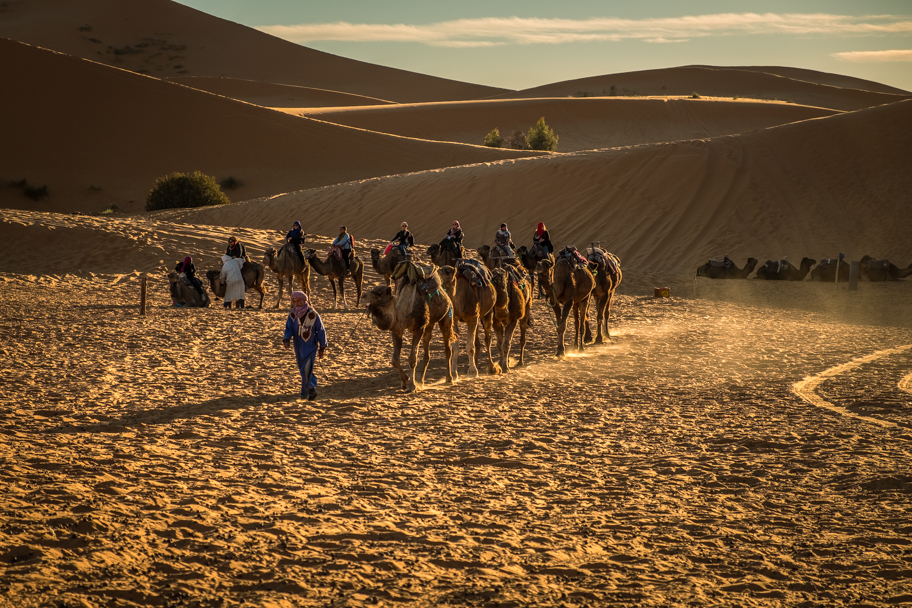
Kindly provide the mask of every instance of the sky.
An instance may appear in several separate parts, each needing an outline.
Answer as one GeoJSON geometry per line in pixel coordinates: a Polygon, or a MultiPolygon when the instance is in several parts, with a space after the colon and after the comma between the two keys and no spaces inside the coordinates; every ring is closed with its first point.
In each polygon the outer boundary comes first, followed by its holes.
{"type": "Polygon", "coordinates": [[[442,2],[431,0],[257,0],[180,0],[181,4],[252,27],[302,45],[341,56],[450,79],[518,90],[588,76],[689,65],[798,67],[853,76],[912,91],[912,0],[692,0],[684,3],[679,0],[465,0],[442,2]]]}

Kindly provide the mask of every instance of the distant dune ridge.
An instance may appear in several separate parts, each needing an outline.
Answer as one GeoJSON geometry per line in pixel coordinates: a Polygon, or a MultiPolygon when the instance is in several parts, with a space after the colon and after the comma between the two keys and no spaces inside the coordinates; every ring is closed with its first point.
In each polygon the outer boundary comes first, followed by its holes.
{"type": "MultiPolygon", "coordinates": [[[[201,170],[221,180],[232,176],[243,184],[228,194],[239,203],[220,208],[166,211],[149,217],[155,221],[190,222],[197,230],[286,229],[292,218],[306,220],[307,231],[331,235],[343,222],[362,238],[388,239],[405,219],[422,243],[437,242],[454,218],[463,222],[471,248],[490,242],[500,221],[509,222],[518,243],[528,244],[535,223],[546,221],[558,244],[598,242],[621,256],[630,277],[682,277],[708,256],[791,258],[868,254],[906,264],[909,252],[912,138],[909,93],[861,79],[797,68],[691,66],[606,75],[549,84],[517,92],[446,80],[345,59],[298,46],[166,0],[137,0],[128,5],[110,0],[9,2],[0,14],[0,34],[29,44],[0,38],[0,110],[12,117],[0,145],[5,162],[0,180],[0,206],[39,211],[98,212],[112,204],[127,212],[139,212],[154,180],[170,172],[201,170]],[[561,138],[557,155],[480,147],[486,132],[526,130],[543,116],[561,138]],[[33,202],[8,182],[22,179],[48,187],[49,196],[33,202]]],[[[130,247],[112,247],[107,255],[128,269],[148,264],[131,261],[130,247]]],[[[3,232],[14,240],[17,218],[3,232]]],[[[42,222],[37,214],[30,222],[31,235],[42,222]]],[[[80,238],[91,242],[91,230],[81,229],[80,238]]]]}

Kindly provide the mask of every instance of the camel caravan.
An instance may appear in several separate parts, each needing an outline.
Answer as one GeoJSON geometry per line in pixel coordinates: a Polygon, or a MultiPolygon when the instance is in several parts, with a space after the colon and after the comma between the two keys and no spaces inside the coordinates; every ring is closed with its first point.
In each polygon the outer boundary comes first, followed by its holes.
{"type": "MultiPolygon", "coordinates": [[[[812,281],[829,282],[849,282],[851,264],[840,258],[827,258],[819,261],[805,256],[796,268],[786,257],[776,260],[768,260],[758,267],[758,260],[752,257],[748,258],[743,268],[739,268],[727,255],[721,258],[712,258],[697,268],[695,276],[713,279],[747,279],[756,268],[755,280],[803,281],[807,278],[812,281]]],[[[897,281],[912,275],[912,264],[903,270],[888,260],[879,260],[865,254],[859,261],[859,280],[873,282],[897,281]]]]}

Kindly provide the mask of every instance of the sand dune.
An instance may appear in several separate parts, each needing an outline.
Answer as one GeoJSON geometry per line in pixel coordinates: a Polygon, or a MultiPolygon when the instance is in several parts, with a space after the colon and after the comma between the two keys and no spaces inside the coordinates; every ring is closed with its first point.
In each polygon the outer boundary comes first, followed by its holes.
{"type": "MultiPolygon", "coordinates": [[[[908,96],[910,92],[905,90],[864,79],[834,73],[830,73],[794,67],[778,66],[728,66],[721,69],[745,70],[777,75],[796,80],[844,88],[908,96]]],[[[688,66],[692,67],[704,67],[713,68],[713,66],[688,66]]]]}
{"type": "Polygon", "coordinates": [[[670,99],[587,98],[583,99],[532,99],[415,104],[345,109],[301,109],[284,108],[286,112],[317,118],[339,124],[410,137],[481,145],[487,132],[496,127],[504,138],[517,129],[525,133],[542,116],[559,136],[558,152],[564,152],[711,137],[745,132],[785,123],[831,115],[834,111],[791,104],[736,102],[713,102],[704,100],[670,99]]]}
{"type": "Polygon", "coordinates": [[[499,94],[497,98],[585,96],[604,96],[608,95],[631,96],[689,96],[695,93],[703,97],[740,98],[787,101],[799,104],[846,111],[890,103],[912,96],[909,92],[891,93],[846,88],[790,78],[752,69],[690,66],[596,76],[544,85],[517,92],[499,94]]]}
{"type": "Polygon", "coordinates": [[[166,80],[219,95],[266,107],[281,108],[325,107],[369,106],[393,103],[379,99],[351,94],[299,86],[285,85],[232,78],[200,77],[183,76],[166,78],[166,80]]]}
{"type": "Polygon", "coordinates": [[[912,100],[734,136],[570,154],[438,170],[302,192],[221,208],[165,212],[168,221],[265,228],[284,225],[288,218],[315,206],[343,210],[311,219],[308,230],[330,235],[340,219],[363,237],[391,238],[402,220],[408,221],[419,242],[433,242],[442,237],[451,219],[459,219],[467,231],[466,244],[475,247],[491,242],[500,221],[508,222],[520,244],[528,244],[536,222],[546,221],[557,243],[582,245],[597,239],[643,279],[686,279],[708,256],[728,254],[742,263],[745,257],[770,258],[832,257],[841,252],[856,260],[866,253],[907,265],[912,220],[907,211],[912,175],[908,170],[912,145],[912,100]]]}
{"type": "Polygon", "coordinates": [[[469,99],[501,93],[504,89],[465,83],[352,60],[296,45],[245,26],[221,19],[168,0],[132,0],[128,3],[117,0],[43,0],[39,2],[6,2],[0,17],[0,36],[160,77],[171,76],[198,76],[227,77],[325,89],[401,102],[412,102],[469,99]]]}
{"type": "Polygon", "coordinates": [[[296,117],[140,75],[7,40],[0,40],[0,68],[5,86],[0,91],[0,106],[6,116],[14,116],[0,141],[0,156],[4,157],[0,206],[60,210],[100,211],[115,203],[124,211],[139,211],[154,180],[171,172],[200,170],[221,180],[231,175],[245,184],[230,195],[234,198],[249,198],[355,180],[441,167],[509,158],[528,154],[451,144],[404,139],[296,117]],[[23,196],[21,190],[6,186],[8,181],[25,179],[36,187],[46,183],[51,197],[35,202],[23,196]],[[48,100],[60,100],[59,105],[48,107],[48,100]]]}

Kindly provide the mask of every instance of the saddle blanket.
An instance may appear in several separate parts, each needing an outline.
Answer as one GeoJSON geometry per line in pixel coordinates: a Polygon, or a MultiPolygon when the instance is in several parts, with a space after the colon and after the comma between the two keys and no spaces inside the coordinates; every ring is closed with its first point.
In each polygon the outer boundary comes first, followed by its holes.
{"type": "Polygon", "coordinates": [[[728,268],[733,264],[727,255],[723,258],[710,258],[708,262],[709,266],[713,268],[728,268]]]}
{"type": "Polygon", "coordinates": [[[471,280],[476,280],[483,286],[489,285],[492,278],[491,271],[479,261],[470,259],[462,259],[457,261],[456,266],[457,272],[457,276],[462,275],[471,280]]]}

